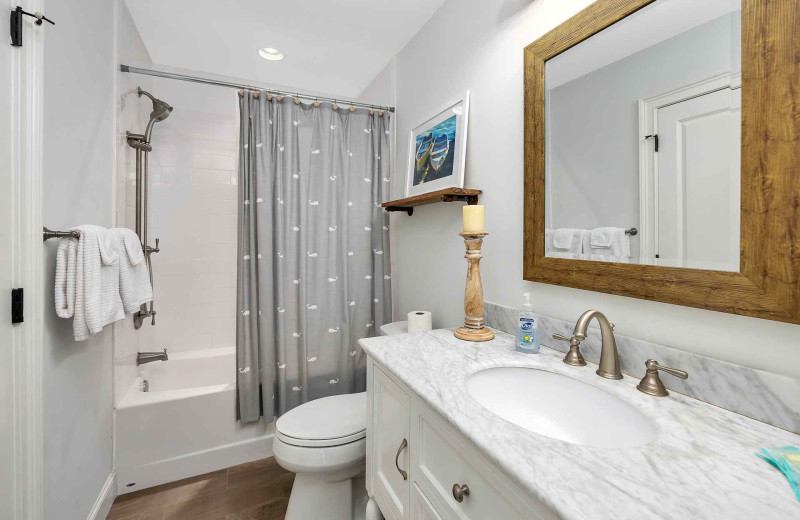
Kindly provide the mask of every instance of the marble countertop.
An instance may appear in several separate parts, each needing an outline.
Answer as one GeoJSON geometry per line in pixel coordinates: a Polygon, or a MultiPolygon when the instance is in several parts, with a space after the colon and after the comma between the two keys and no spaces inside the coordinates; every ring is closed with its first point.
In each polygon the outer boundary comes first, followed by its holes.
{"type": "MultiPolygon", "coordinates": [[[[512,336],[498,331],[496,339],[483,343],[464,342],[454,337],[452,331],[442,329],[425,332],[363,339],[358,342],[375,361],[399,379],[499,465],[503,471],[563,518],[576,520],[664,518],[669,519],[800,519],[800,503],[796,500],[787,480],[777,469],[754,455],[759,448],[789,445],[800,446],[800,436],[673,392],[666,398],[651,397],[636,390],[637,379],[625,376],[623,380],[608,380],[595,375],[596,365],[573,367],[562,363],[562,353],[543,347],[539,355],[516,353],[512,336]],[[562,374],[601,388],[635,406],[653,421],[658,431],[657,440],[638,448],[606,449],[571,444],[522,429],[487,410],[470,396],[465,384],[469,376],[477,371],[498,366],[532,367],[562,374]]],[[[557,395],[539,395],[530,398],[558,399],[557,395]]]]}

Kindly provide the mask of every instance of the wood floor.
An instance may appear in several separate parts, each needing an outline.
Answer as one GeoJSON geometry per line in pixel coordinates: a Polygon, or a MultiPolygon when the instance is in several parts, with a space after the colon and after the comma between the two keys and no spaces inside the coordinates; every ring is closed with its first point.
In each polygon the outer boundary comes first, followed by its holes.
{"type": "Polygon", "coordinates": [[[106,520],[283,520],[295,475],[280,467],[273,458],[269,458],[119,496],[115,501],[106,520]]]}

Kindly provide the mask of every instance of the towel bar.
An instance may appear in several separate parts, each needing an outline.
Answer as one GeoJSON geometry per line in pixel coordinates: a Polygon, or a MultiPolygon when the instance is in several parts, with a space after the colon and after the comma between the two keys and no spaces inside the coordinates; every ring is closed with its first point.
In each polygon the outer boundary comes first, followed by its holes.
{"type": "Polygon", "coordinates": [[[80,238],[80,232],[76,230],[68,231],[56,231],[43,227],[43,242],[52,238],[70,238],[68,237],[76,238],[80,238]]]}

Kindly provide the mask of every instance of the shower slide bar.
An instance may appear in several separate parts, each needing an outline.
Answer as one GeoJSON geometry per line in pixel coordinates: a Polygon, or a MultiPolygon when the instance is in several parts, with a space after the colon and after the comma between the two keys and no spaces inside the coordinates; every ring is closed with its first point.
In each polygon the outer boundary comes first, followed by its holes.
{"type": "Polygon", "coordinates": [[[253,85],[242,84],[181,74],[142,68],[121,64],[120,69],[122,72],[146,75],[178,80],[245,90],[252,91],[263,91],[278,96],[290,97],[322,102],[329,102],[335,104],[349,105],[353,107],[358,107],[391,112],[395,112],[395,107],[375,105],[342,99],[296,93],[267,88],[258,87],[253,85]]]}

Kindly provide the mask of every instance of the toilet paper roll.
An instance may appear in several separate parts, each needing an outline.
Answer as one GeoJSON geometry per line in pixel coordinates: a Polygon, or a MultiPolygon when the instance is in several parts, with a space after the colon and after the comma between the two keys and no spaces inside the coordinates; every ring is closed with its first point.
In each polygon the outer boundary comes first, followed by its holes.
{"type": "Polygon", "coordinates": [[[432,328],[432,314],[428,311],[413,311],[408,313],[407,317],[408,319],[408,332],[410,333],[431,330],[432,328]]]}

